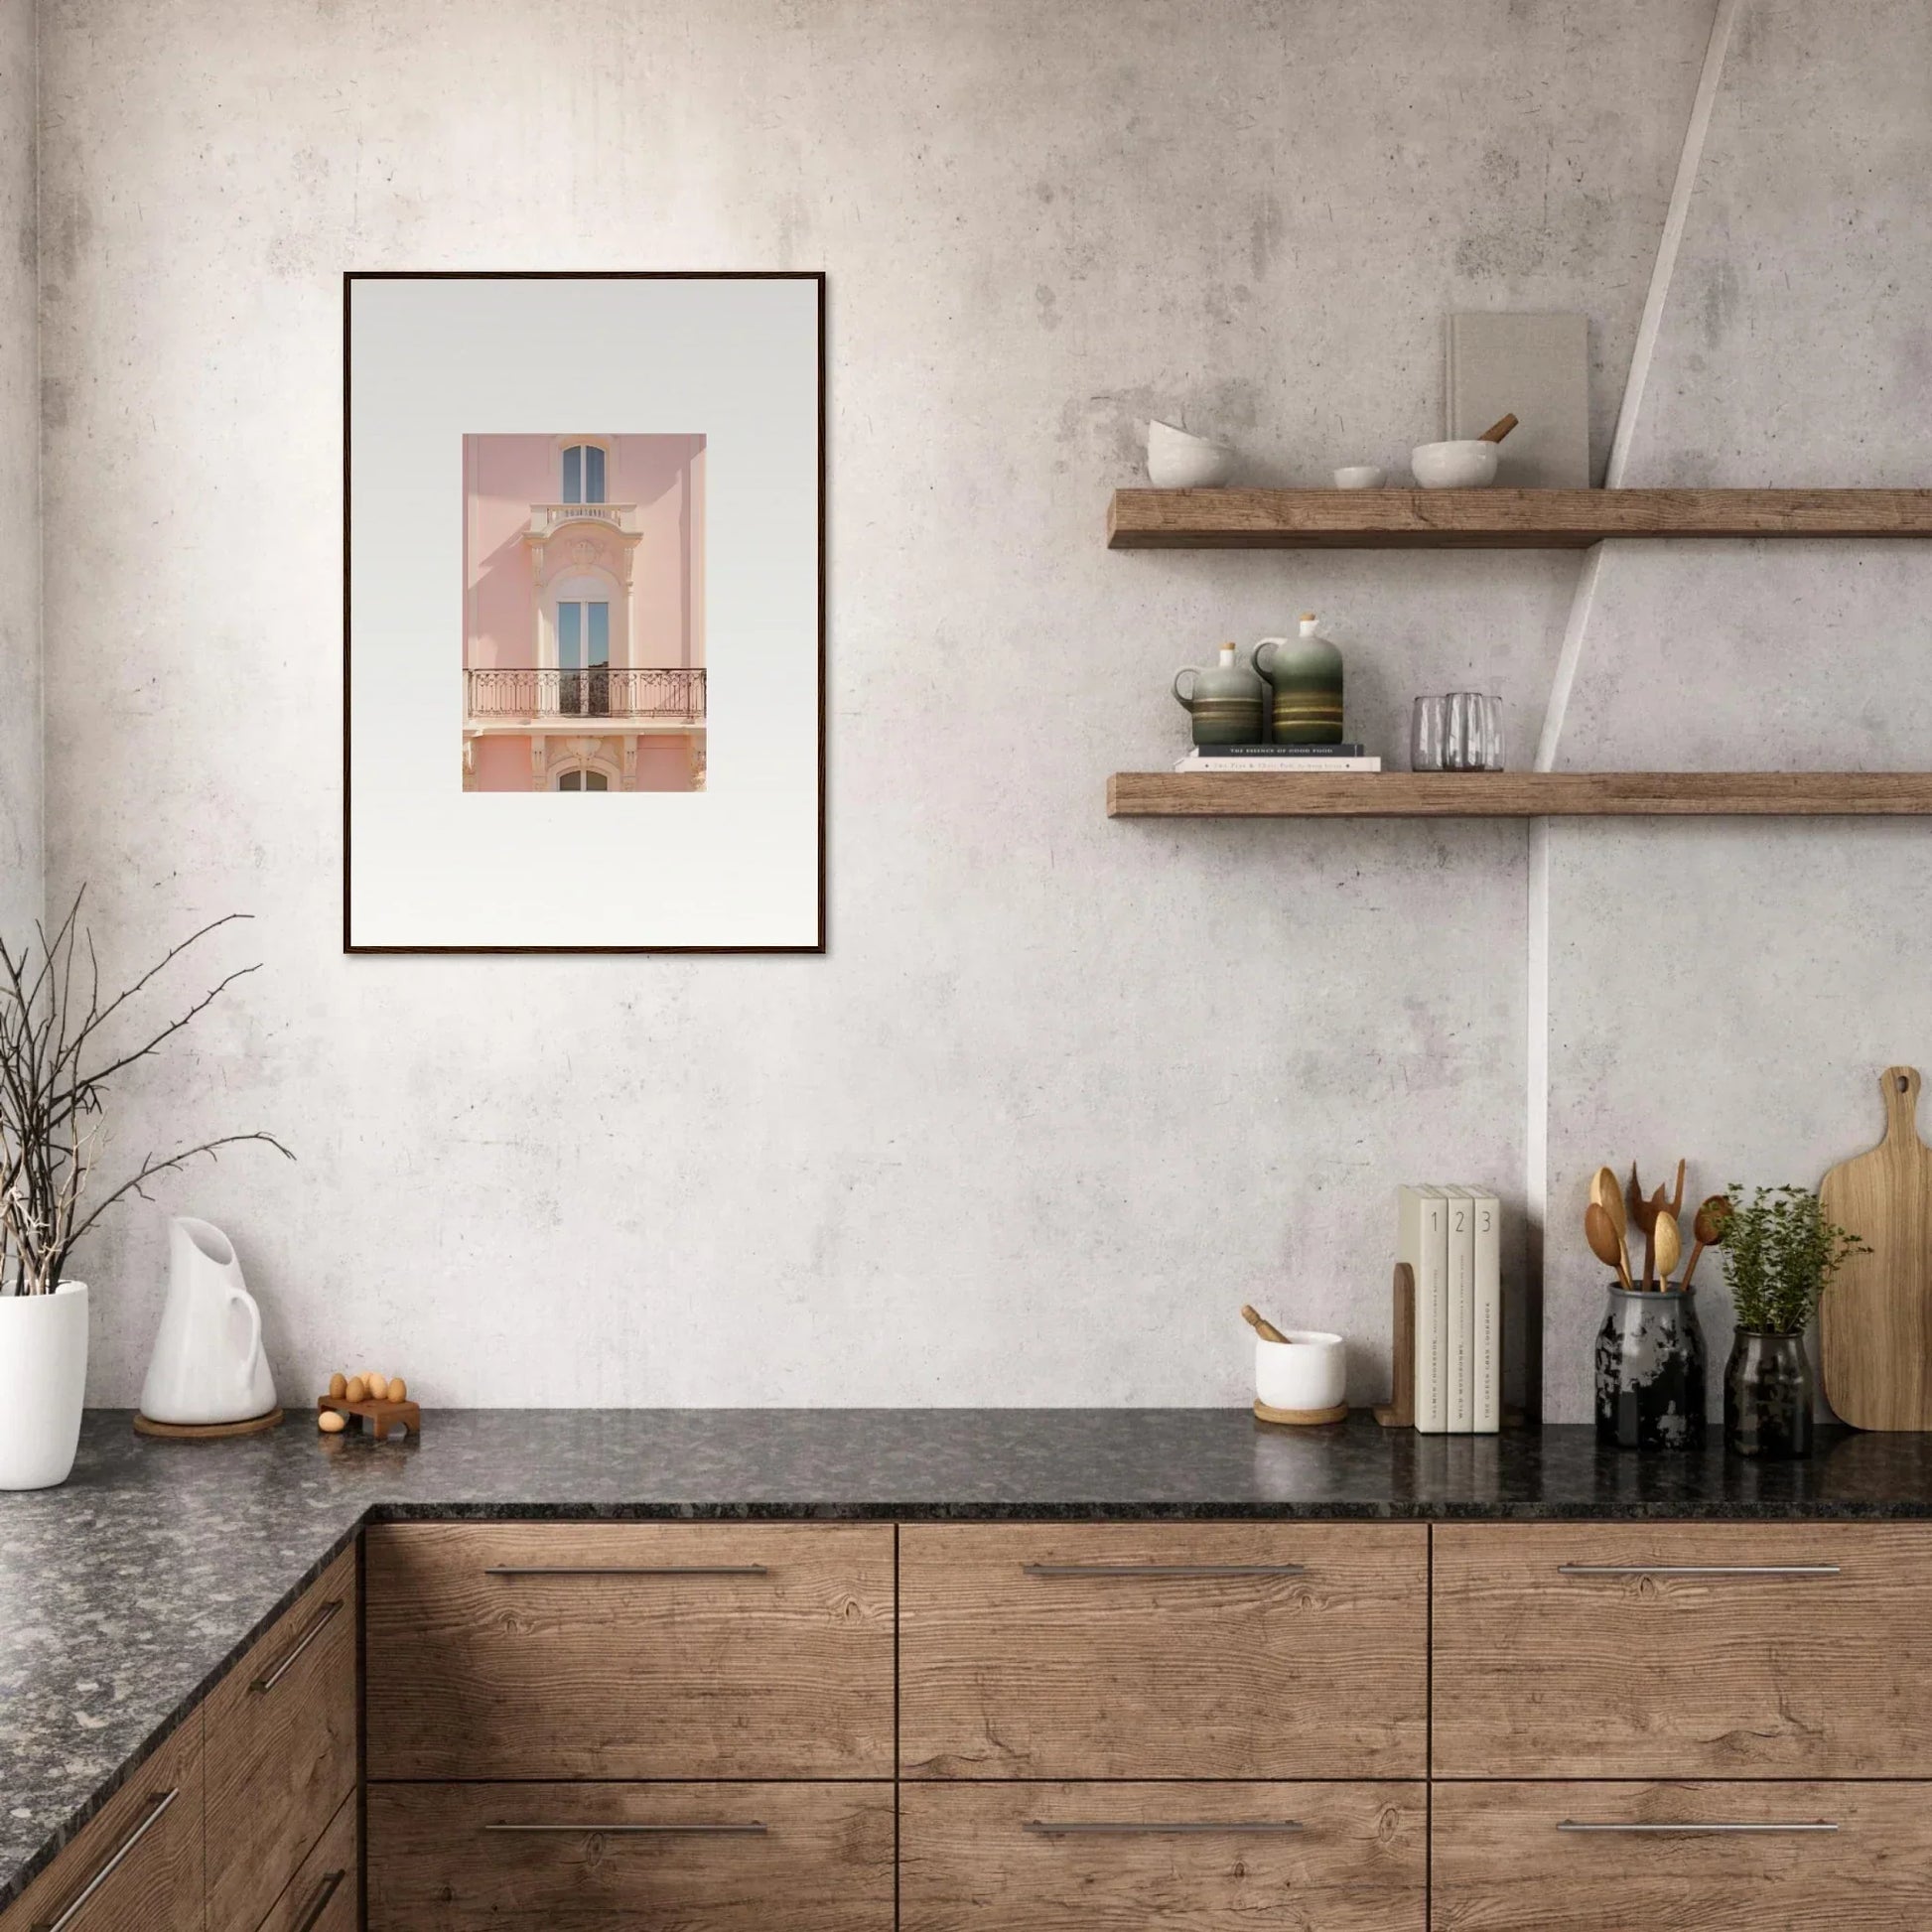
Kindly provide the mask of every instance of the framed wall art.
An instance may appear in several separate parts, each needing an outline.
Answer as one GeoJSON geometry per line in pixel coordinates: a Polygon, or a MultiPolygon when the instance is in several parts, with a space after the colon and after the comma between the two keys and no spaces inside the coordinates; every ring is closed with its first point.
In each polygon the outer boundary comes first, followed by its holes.
{"type": "Polygon", "coordinates": [[[345,951],[816,951],[824,948],[824,277],[815,273],[351,273],[345,277],[345,951]]]}

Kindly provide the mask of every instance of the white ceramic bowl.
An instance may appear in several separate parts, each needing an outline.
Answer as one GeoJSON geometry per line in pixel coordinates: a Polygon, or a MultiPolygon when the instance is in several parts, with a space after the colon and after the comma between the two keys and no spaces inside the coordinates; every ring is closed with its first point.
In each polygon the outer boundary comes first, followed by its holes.
{"type": "Polygon", "coordinates": [[[1279,1343],[1256,1337],[1256,1393],[1261,1402],[1272,1408],[1301,1411],[1320,1411],[1338,1406],[1344,1401],[1346,1381],[1346,1350],[1342,1336],[1330,1333],[1288,1330],[1288,1341],[1279,1343]]]}
{"type": "Polygon", "coordinates": [[[1147,436],[1147,469],[1150,482],[1159,488],[1185,488],[1223,485],[1231,479],[1236,457],[1231,447],[1192,435],[1167,423],[1150,421],[1147,436]]]}
{"type": "Polygon", "coordinates": [[[1477,439],[1430,443],[1417,446],[1412,450],[1412,470],[1418,483],[1427,488],[1464,488],[1484,486],[1494,482],[1499,458],[1499,445],[1477,439]]]}
{"type": "Polygon", "coordinates": [[[1376,466],[1359,465],[1337,468],[1332,473],[1334,485],[1341,489],[1371,489],[1381,487],[1385,481],[1385,470],[1376,466]]]}

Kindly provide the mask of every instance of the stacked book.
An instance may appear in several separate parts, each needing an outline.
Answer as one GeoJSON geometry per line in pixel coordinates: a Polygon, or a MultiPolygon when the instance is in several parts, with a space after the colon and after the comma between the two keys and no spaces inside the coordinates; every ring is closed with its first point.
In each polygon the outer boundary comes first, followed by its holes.
{"type": "Polygon", "coordinates": [[[1366,756],[1362,743],[1327,745],[1271,745],[1202,747],[1175,763],[1176,772],[1246,773],[1312,772],[1380,772],[1380,757],[1366,756]]]}
{"type": "Polygon", "coordinates": [[[1501,1311],[1498,1198],[1488,1190],[1456,1185],[1404,1185],[1399,1189],[1398,1260],[1411,1268],[1415,1287],[1414,1413],[1416,1430],[1424,1433],[1482,1434],[1498,1432],[1501,1418],[1501,1311]]]}

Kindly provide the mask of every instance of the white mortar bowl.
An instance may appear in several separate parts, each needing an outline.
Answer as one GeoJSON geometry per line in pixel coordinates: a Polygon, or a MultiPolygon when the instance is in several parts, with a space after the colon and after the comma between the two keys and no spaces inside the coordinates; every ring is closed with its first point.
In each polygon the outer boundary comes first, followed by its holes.
{"type": "Polygon", "coordinates": [[[1225,485],[1233,474],[1235,454],[1231,447],[1192,435],[1173,426],[1158,421],[1150,421],[1147,433],[1147,470],[1150,482],[1158,488],[1186,488],[1225,485]]]}
{"type": "Polygon", "coordinates": [[[1256,1393],[1261,1403],[1272,1408],[1307,1412],[1331,1409],[1344,1402],[1346,1379],[1346,1352],[1343,1337],[1333,1333],[1288,1330],[1285,1343],[1256,1337],[1256,1393]]]}
{"type": "Polygon", "coordinates": [[[1478,439],[1437,442],[1416,446],[1412,452],[1412,469],[1417,483],[1426,488],[1464,488],[1485,486],[1494,482],[1499,458],[1499,445],[1478,439]]]}

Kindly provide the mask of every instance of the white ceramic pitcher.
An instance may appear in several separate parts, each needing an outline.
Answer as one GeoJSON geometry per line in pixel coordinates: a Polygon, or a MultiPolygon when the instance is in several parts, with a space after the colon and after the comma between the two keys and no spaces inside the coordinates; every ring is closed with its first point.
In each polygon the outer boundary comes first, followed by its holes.
{"type": "Polygon", "coordinates": [[[276,1408],[275,1388],[261,1344],[261,1312],[246,1289],[233,1246],[219,1228],[194,1217],[173,1217],[170,1223],[170,1276],[168,1296],[141,1398],[141,1412],[152,1421],[179,1424],[210,1424],[249,1420],[276,1408]]]}

